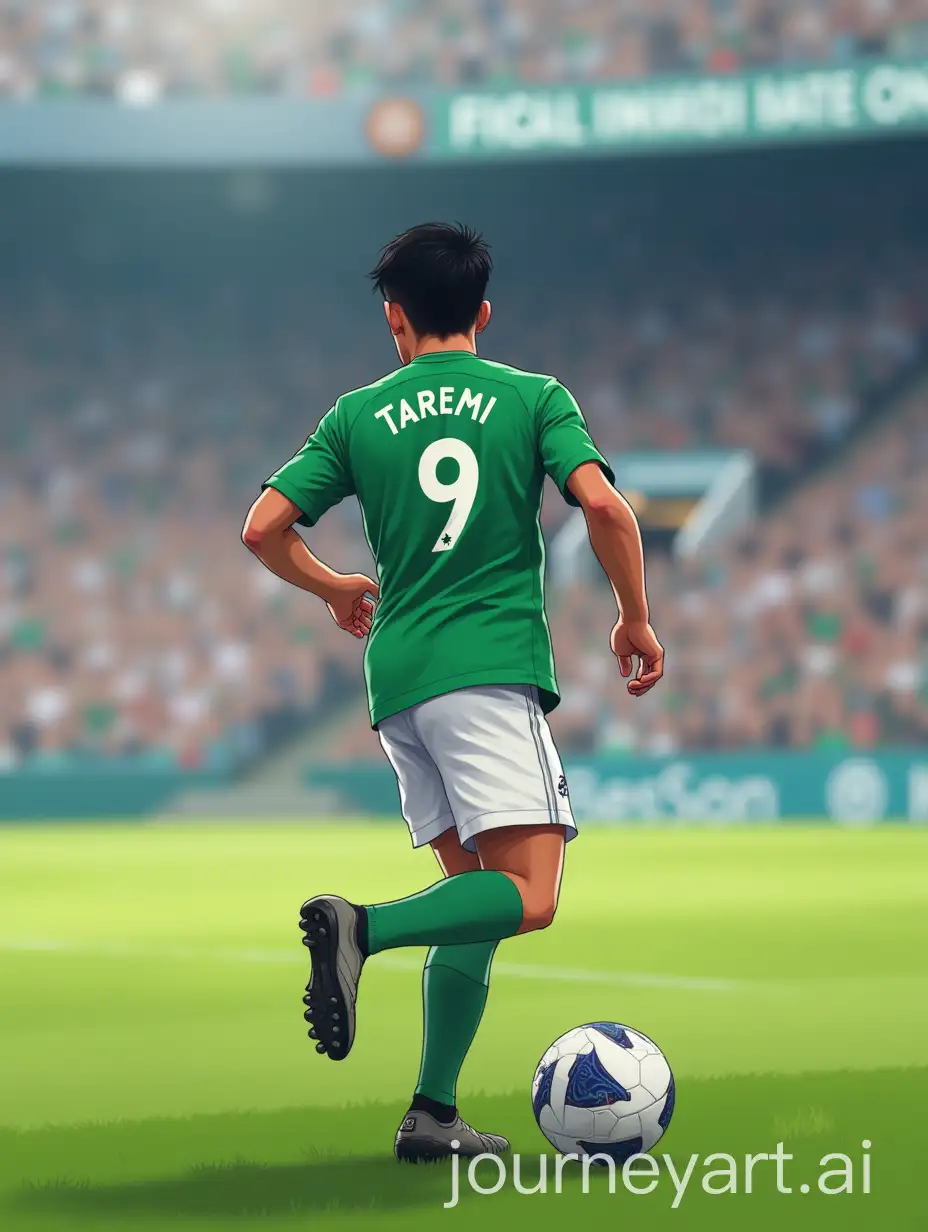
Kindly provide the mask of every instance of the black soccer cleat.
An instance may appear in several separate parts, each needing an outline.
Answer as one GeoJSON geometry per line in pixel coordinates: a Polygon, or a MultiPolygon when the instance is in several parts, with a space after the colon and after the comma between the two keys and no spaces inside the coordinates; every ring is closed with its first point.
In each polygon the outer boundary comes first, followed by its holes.
{"type": "Polygon", "coordinates": [[[307,1007],[303,1016],[311,1025],[309,1038],[317,1040],[316,1051],[336,1061],[346,1058],[354,1042],[357,990],[364,959],[357,937],[357,915],[353,906],[342,898],[324,895],[308,900],[301,909],[300,927],[304,933],[303,943],[310,950],[312,971],[303,1001],[307,1007]]]}
{"type": "Polygon", "coordinates": [[[395,1138],[394,1153],[398,1161],[412,1163],[435,1162],[456,1155],[464,1159],[486,1154],[500,1155],[511,1149],[508,1140],[500,1135],[481,1133],[475,1130],[457,1114],[451,1124],[443,1124],[426,1112],[411,1109],[400,1126],[395,1138]]]}

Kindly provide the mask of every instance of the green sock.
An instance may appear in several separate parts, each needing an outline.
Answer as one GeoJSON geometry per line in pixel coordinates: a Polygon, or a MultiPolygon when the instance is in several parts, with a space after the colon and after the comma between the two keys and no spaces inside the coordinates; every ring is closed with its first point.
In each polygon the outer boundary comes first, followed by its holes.
{"type": "Polygon", "coordinates": [[[430,949],[423,973],[424,1034],[420,1073],[415,1093],[446,1104],[455,1104],[457,1079],[482,1017],[487,999],[490,967],[498,942],[487,941],[469,944],[443,945],[430,949]]]}
{"type": "Polygon", "coordinates": [[[513,881],[500,871],[479,870],[456,875],[441,881],[421,892],[403,899],[367,907],[368,953],[373,954],[387,949],[417,945],[462,945],[474,942],[497,941],[516,933],[522,922],[523,909],[521,896],[513,881]]]}

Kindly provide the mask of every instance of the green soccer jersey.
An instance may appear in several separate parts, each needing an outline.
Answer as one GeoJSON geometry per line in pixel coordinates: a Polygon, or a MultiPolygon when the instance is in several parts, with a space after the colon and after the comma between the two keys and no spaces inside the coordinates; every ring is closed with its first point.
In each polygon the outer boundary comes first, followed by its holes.
{"type": "Polygon", "coordinates": [[[571,505],[576,503],[565,484],[572,471],[583,462],[596,461],[612,481],[613,473],[593,443],[574,398],[555,379],[484,360],[467,351],[428,353],[374,384],[341,396],[299,452],[267,481],[302,510],[301,524],[311,525],[343,498],[356,494],[378,573],[380,595],[364,659],[372,724],[417,703],[462,687],[484,684],[532,684],[538,686],[545,711],[559,702],[550,634],[544,610],[544,548],[540,520],[543,480],[548,473],[571,505]]]}

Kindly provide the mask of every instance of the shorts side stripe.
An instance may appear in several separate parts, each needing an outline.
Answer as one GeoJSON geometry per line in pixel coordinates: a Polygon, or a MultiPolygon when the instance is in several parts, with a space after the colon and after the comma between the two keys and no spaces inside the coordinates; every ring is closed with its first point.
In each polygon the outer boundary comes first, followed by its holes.
{"type": "Polygon", "coordinates": [[[545,772],[553,824],[558,824],[560,820],[558,799],[555,782],[549,759],[546,752],[542,730],[542,725],[544,717],[537,699],[537,690],[532,691],[532,702],[534,711],[539,744],[545,772]]]}
{"type": "Polygon", "coordinates": [[[537,707],[531,695],[527,690],[525,697],[529,720],[529,725],[544,784],[548,814],[550,824],[557,824],[557,813],[553,781],[545,754],[537,713],[537,707]]]}

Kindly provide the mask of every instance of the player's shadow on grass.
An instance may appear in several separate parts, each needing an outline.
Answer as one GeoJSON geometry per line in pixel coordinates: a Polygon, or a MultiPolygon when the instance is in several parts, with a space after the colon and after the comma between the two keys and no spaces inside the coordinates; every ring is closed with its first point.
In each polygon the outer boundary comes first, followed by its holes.
{"type": "Polygon", "coordinates": [[[273,1165],[244,1162],[199,1167],[183,1175],[119,1185],[61,1183],[34,1187],[21,1194],[20,1205],[36,1214],[40,1210],[79,1217],[112,1217],[114,1223],[123,1223],[131,1216],[230,1216],[267,1215],[328,1210],[377,1210],[432,1206],[438,1211],[449,1196],[451,1186],[449,1165],[399,1167],[391,1155],[372,1157],[313,1158],[304,1163],[273,1165]]]}
{"type": "MultiPolygon", "coordinates": [[[[299,1164],[270,1165],[244,1162],[198,1167],[181,1176],[118,1185],[54,1184],[28,1189],[20,1201],[35,1214],[40,1210],[79,1217],[111,1217],[115,1223],[136,1216],[241,1216],[324,1211],[408,1209],[417,1206],[430,1206],[437,1211],[452,1197],[450,1164],[399,1167],[391,1156],[328,1157],[321,1156],[299,1164]]],[[[539,1181],[540,1159],[535,1155],[521,1157],[520,1180],[522,1185],[532,1189],[539,1181]]],[[[566,1164],[560,1183],[566,1193],[581,1189],[584,1174],[579,1164],[566,1164]]],[[[591,1192],[609,1190],[609,1169],[592,1168],[587,1183],[591,1192]]],[[[457,1198],[464,1206],[478,1197],[465,1182],[462,1167],[457,1198]]],[[[548,1187],[556,1193],[554,1156],[546,1159],[548,1187]]],[[[493,1182],[493,1175],[482,1178],[485,1185],[493,1182]]]]}

